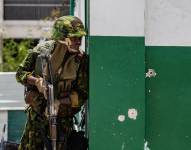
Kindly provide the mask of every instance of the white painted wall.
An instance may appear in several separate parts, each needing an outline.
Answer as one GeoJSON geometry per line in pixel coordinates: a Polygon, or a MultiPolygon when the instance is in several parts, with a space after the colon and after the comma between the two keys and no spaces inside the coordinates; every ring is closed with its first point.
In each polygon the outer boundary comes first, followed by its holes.
{"type": "MultiPolygon", "coordinates": [[[[77,0],[75,1],[74,16],[76,16],[81,19],[85,26],[85,0],[77,0]]],[[[84,52],[85,50],[85,39],[83,36],[81,48],[84,52]]]]}
{"type": "Polygon", "coordinates": [[[144,0],[94,0],[90,1],[90,35],[112,36],[144,36],[144,0]]]}
{"type": "Polygon", "coordinates": [[[85,0],[76,0],[75,3],[74,16],[76,16],[80,18],[83,22],[84,24],[85,22],[85,0]]]}
{"type": "Polygon", "coordinates": [[[191,0],[146,0],[145,19],[145,35],[146,45],[157,45],[176,46],[191,46],[191,0]]]}

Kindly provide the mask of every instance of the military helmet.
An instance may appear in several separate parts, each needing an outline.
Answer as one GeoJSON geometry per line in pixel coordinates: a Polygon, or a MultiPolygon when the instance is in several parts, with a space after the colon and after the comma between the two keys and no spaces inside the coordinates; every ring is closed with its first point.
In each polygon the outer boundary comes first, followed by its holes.
{"type": "Polygon", "coordinates": [[[58,18],[55,22],[53,26],[52,35],[52,39],[57,40],[63,39],[64,38],[77,37],[81,37],[86,35],[85,29],[83,24],[81,20],[77,17],[73,16],[63,16],[59,18],[58,18]]]}

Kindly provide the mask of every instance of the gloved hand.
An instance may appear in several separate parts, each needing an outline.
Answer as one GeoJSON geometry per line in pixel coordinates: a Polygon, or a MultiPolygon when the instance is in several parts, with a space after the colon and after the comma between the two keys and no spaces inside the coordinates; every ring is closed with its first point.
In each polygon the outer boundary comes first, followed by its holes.
{"type": "Polygon", "coordinates": [[[37,78],[35,82],[35,85],[40,93],[44,94],[45,99],[47,99],[47,88],[45,84],[43,82],[43,78],[39,77],[41,78],[37,78]]]}

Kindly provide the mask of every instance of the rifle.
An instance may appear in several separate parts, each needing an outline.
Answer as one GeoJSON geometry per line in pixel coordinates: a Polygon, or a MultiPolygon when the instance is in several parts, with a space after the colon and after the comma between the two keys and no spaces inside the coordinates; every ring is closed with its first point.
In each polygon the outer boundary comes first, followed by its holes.
{"type": "MultiPolygon", "coordinates": [[[[40,72],[42,73],[44,68],[44,65],[43,60],[45,59],[48,66],[48,71],[50,79],[50,81],[46,81],[46,80],[43,74],[43,81],[47,88],[48,88],[47,101],[48,115],[49,121],[49,125],[51,141],[51,149],[49,148],[47,149],[54,150],[56,150],[57,133],[57,115],[55,107],[54,93],[53,84],[53,79],[51,69],[50,55],[44,55],[42,54],[37,57],[37,59],[36,63],[37,69],[38,67],[37,65],[39,64],[38,60],[39,62],[40,60],[41,68],[40,72]]],[[[46,147],[48,147],[47,145],[46,147]]]]}

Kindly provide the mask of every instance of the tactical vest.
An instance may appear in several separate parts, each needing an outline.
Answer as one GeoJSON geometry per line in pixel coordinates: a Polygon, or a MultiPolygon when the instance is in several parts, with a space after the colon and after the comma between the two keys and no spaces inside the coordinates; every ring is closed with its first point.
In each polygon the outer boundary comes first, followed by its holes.
{"type": "MultiPolygon", "coordinates": [[[[79,107],[79,103],[76,97],[77,96],[79,96],[73,91],[72,90],[74,86],[76,86],[75,80],[73,81],[68,80],[64,80],[60,79],[60,75],[58,74],[57,74],[51,79],[53,79],[53,83],[52,83],[54,87],[54,95],[56,99],[61,99],[65,97],[69,97],[70,96],[72,100],[72,106],[75,107],[79,107]]],[[[36,50],[40,52],[38,56],[37,57],[35,65],[35,75],[43,77],[43,72],[44,68],[46,65],[48,61],[47,59],[48,57],[54,49],[55,45],[55,41],[46,41],[48,42],[42,45],[38,45],[36,50]]],[[[64,69],[63,68],[65,64],[65,59],[66,61],[68,56],[67,54],[64,58],[64,60],[61,65],[60,68],[64,69]]],[[[49,80],[48,82],[50,82],[49,80]]]]}

